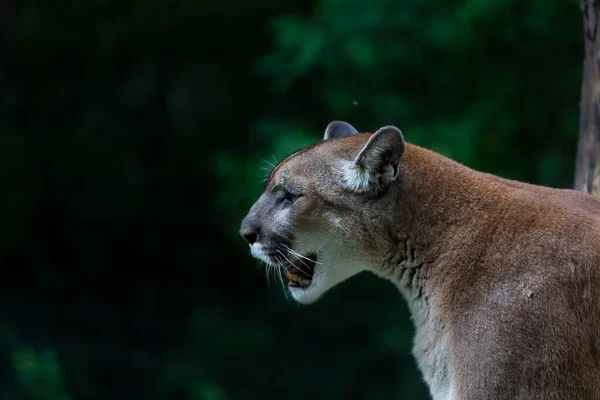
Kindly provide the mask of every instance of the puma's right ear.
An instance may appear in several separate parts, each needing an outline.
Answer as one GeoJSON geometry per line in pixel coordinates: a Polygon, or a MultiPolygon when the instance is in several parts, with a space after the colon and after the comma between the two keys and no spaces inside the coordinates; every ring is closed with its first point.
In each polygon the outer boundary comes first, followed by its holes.
{"type": "Polygon", "coordinates": [[[328,140],[326,139],[337,137],[351,135],[359,133],[353,126],[343,121],[331,121],[326,128],[323,140],[328,140]]]}
{"type": "Polygon", "coordinates": [[[385,188],[393,181],[397,178],[399,171],[399,163],[405,151],[406,145],[401,131],[397,128],[393,126],[387,126],[381,128],[373,134],[364,147],[351,162],[346,161],[342,168],[343,177],[347,186],[354,191],[359,192],[376,192],[385,188]]]}

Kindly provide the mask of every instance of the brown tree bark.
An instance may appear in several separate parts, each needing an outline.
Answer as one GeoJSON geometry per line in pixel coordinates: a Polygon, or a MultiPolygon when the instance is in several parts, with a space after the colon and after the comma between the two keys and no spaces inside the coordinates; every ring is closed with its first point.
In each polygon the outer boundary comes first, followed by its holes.
{"type": "Polygon", "coordinates": [[[600,7],[600,0],[582,0],[581,5],[583,17],[584,48],[585,52],[580,107],[580,128],[574,188],[600,197],[600,36],[599,29],[600,7]]]}

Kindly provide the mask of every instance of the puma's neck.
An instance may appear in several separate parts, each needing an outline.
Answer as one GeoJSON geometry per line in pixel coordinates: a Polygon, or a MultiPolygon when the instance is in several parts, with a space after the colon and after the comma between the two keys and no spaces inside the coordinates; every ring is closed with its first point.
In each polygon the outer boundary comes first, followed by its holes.
{"type": "Polygon", "coordinates": [[[388,234],[386,257],[380,274],[396,285],[407,301],[416,331],[413,348],[413,353],[429,387],[434,399],[453,399],[448,348],[448,336],[437,302],[437,288],[444,284],[444,277],[449,270],[456,267],[456,261],[466,253],[477,254],[476,237],[491,227],[485,221],[502,213],[502,192],[508,188],[506,181],[475,171],[431,151],[409,144],[401,168],[402,173],[398,181],[391,190],[397,191],[391,197],[398,200],[389,205],[388,234]]]}
{"type": "Polygon", "coordinates": [[[503,212],[503,198],[510,189],[504,180],[478,172],[431,151],[412,145],[408,145],[401,169],[402,173],[397,183],[390,189],[395,191],[391,197],[397,200],[389,206],[387,233],[388,239],[385,252],[388,256],[384,262],[383,275],[400,288],[412,308],[411,303],[428,295],[435,280],[430,278],[434,273],[438,278],[444,275],[443,269],[446,262],[460,255],[461,249],[474,252],[475,238],[485,230],[493,227],[485,221],[495,218],[503,212]]]}

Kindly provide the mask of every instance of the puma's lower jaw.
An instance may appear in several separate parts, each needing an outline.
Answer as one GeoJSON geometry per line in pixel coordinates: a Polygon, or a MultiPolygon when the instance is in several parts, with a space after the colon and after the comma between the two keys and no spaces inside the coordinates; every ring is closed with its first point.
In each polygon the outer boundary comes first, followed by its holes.
{"type": "Polygon", "coordinates": [[[311,283],[305,287],[290,287],[289,291],[296,302],[303,304],[310,304],[315,302],[321,298],[327,291],[333,287],[365,269],[358,264],[352,263],[345,263],[340,264],[336,263],[328,263],[326,258],[315,266],[311,283]]]}
{"type": "Polygon", "coordinates": [[[323,272],[323,267],[320,265],[316,265],[314,269],[311,283],[305,287],[289,287],[288,290],[291,295],[298,303],[305,304],[310,304],[315,302],[327,291],[326,284],[326,279],[324,278],[327,274],[323,272]]]}

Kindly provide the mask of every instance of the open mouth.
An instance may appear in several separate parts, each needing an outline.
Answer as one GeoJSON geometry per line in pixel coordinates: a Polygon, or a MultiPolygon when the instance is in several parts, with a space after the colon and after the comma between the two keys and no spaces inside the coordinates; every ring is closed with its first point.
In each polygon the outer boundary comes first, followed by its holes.
{"type": "Polygon", "coordinates": [[[285,267],[284,273],[289,280],[288,286],[293,287],[306,288],[311,284],[313,277],[315,267],[317,263],[317,254],[311,254],[306,257],[298,258],[292,263],[288,263],[285,267]]]}

